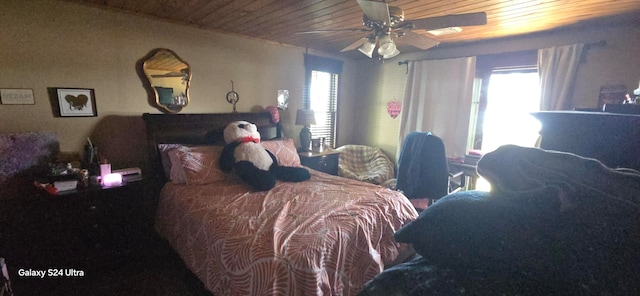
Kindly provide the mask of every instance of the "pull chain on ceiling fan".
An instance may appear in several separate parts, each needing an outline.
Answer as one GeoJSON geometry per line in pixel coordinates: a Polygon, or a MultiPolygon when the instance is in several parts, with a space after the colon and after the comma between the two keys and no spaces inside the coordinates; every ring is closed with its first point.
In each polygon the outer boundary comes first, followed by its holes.
{"type": "Polygon", "coordinates": [[[486,13],[481,12],[433,17],[404,21],[404,12],[400,7],[390,6],[384,2],[361,0],[356,0],[364,14],[363,19],[363,25],[367,28],[352,28],[333,30],[323,30],[300,32],[298,33],[321,33],[347,31],[371,32],[368,36],[358,39],[340,51],[343,52],[357,49],[371,59],[377,46],[377,53],[380,59],[388,59],[396,56],[400,53],[395,42],[394,37],[406,44],[425,50],[438,45],[438,41],[413,32],[410,30],[432,30],[453,27],[483,25],[487,23],[486,13]]]}

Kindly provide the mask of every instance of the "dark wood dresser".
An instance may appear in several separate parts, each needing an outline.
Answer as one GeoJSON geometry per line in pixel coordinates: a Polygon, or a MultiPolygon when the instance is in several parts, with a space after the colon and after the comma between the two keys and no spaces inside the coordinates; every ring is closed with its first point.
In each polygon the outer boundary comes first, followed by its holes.
{"type": "Polygon", "coordinates": [[[640,170],[640,115],[623,114],[599,112],[565,111],[542,111],[531,114],[542,123],[540,148],[574,153],[586,157],[598,159],[606,165],[613,168],[622,167],[640,170]]]}
{"type": "Polygon", "coordinates": [[[35,190],[22,199],[3,201],[1,213],[3,222],[0,228],[0,233],[4,256],[7,260],[7,264],[13,268],[38,269],[48,269],[57,268],[81,270],[85,272],[102,268],[110,264],[117,264],[118,260],[125,260],[127,254],[142,248],[152,233],[151,224],[145,212],[145,193],[143,180],[111,188],[91,187],[57,195],[52,195],[40,189],[35,190]]]}

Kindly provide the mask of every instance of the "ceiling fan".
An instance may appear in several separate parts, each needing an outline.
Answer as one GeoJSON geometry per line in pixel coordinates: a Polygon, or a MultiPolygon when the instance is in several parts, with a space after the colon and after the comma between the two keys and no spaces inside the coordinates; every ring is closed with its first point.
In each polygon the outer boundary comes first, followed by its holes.
{"type": "Polygon", "coordinates": [[[351,28],[332,30],[323,30],[300,32],[301,33],[318,33],[342,31],[353,31],[370,32],[370,34],[364,37],[359,39],[341,50],[341,52],[357,49],[364,54],[371,58],[376,47],[379,47],[377,52],[381,59],[388,59],[396,56],[400,53],[395,44],[394,38],[401,38],[405,43],[424,50],[436,46],[440,42],[410,31],[413,30],[433,30],[464,26],[470,26],[483,25],[487,23],[486,12],[481,12],[440,16],[410,20],[404,20],[404,12],[400,7],[390,6],[385,2],[372,1],[366,0],[356,0],[364,14],[363,19],[363,24],[366,28],[351,28]]]}

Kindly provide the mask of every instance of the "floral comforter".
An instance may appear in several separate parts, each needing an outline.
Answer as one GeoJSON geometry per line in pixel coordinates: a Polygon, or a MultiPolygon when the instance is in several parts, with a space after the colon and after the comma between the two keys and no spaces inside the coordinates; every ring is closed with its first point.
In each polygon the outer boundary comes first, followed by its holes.
{"type": "Polygon", "coordinates": [[[156,229],[179,254],[187,266],[204,284],[215,295],[356,295],[365,283],[383,270],[384,266],[396,258],[407,246],[394,242],[393,233],[401,227],[416,218],[417,213],[407,199],[400,193],[378,186],[338,177],[311,170],[312,179],[301,183],[278,182],[276,187],[266,192],[251,192],[241,180],[199,186],[168,183],[162,190],[156,220],[156,229]]]}

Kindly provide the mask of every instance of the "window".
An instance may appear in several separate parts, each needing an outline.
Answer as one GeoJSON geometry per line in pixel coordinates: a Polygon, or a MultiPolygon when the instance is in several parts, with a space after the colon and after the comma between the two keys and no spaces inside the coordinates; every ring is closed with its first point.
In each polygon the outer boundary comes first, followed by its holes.
{"type": "MultiPolygon", "coordinates": [[[[470,127],[475,130],[473,137],[473,149],[486,153],[493,151],[502,145],[509,144],[532,147],[536,144],[540,123],[528,113],[540,110],[540,95],[539,78],[536,65],[538,53],[534,51],[478,57],[477,62],[476,84],[478,96],[476,103],[477,110],[475,126],[470,127]]],[[[479,178],[474,189],[489,191],[491,186],[485,179],[479,178]]]]}
{"type": "Polygon", "coordinates": [[[326,144],[332,147],[336,147],[337,127],[339,76],[342,71],[342,61],[309,55],[305,55],[305,65],[306,73],[305,86],[303,98],[303,108],[313,110],[316,118],[316,124],[310,126],[313,139],[324,137],[326,144]]]}
{"type": "Polygon", "coordinates": [[[514,144],[522,146],[534,146],[538,137],[539,123],[528,113],[540,110],[540,95],[539,80],[537,70],[537,51],[529,51],[477,57],[476,78],[476,84],[479,88],[479,94],[475,126],[474,129],[472,149],[480,150],[484,153],[492,151],[503,144],[514,144]]]}
{"type": "Polygon", "coordinates": [[[519,69],[511,71],[494,71],[490,76],[488,88],[488,97],[483,124],[483,136],[480,149],[484,152],[492,151],[505,144],[513,144],[521,146],[531,147],[535,145],[540,127],[540,123],[528,113],[539,111],[540,107],[540,91],[538,74],[536,69],[519,69]]]}

